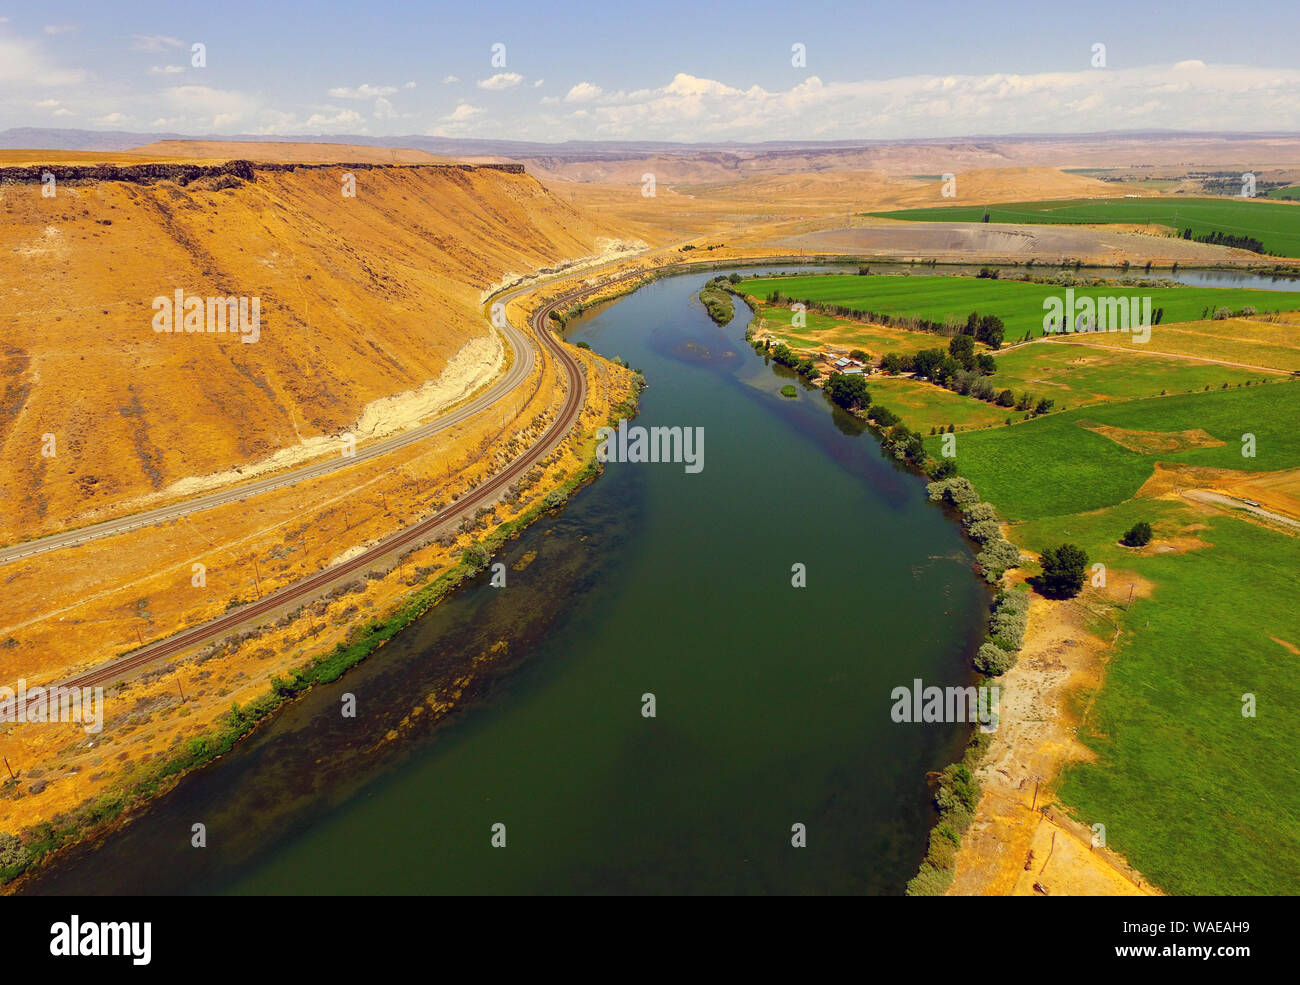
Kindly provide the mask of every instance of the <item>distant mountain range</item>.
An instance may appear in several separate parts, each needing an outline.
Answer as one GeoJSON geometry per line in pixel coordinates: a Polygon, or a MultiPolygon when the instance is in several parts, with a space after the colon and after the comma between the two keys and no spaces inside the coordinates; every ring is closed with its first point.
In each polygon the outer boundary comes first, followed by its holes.
{"type": "Polygon", "coordinates": [[[354,134],[314,135],[189,135],[170,132],[104,131],[31,127],[17,127],[0,131],[0,149],[37,149],[116,152],[162,140],[204,140],[264,142],[304,142],[411,148],[442,156],[477,156],[494,155],[515,158],[555,157],[576,160],[635,158],[661,154],[696,154],[719,151],[789,152],[953,144],[974,141],[1021,142],[1072,142],[1087,138],[1148,141],[1187,139],[1244,140],[1277,137],[1295,139],[1296,133],[1225,133],[1163,130],[1123,131],[1089,134],[1019,134],[897,140],[804,141],[689,143],[646,141],[567,141],[558,143],[462,138],[445,138],[417,135],[379,137],[354,134]]]}

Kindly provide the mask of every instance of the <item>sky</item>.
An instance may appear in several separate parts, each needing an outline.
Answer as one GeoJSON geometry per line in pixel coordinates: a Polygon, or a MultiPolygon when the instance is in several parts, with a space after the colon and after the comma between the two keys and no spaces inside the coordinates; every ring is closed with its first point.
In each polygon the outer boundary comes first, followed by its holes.
{"type": "Polygon", "coordinates": [[[1116,130],[1300,131],[1300,3],[1288,0],[1235,5],[1203,2],[978,3],[659,2],[560,3],[278,2],[122,2],[0,5],[0,129],[17,126],[208,134],[430,136],[546,141],[601,140],[740,141],[886,139],[1116,130]]]}

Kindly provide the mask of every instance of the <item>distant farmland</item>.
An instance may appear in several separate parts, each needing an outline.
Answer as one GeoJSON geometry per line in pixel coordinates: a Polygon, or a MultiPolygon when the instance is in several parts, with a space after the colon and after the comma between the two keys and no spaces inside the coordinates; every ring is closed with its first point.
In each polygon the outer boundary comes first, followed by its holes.
{"type": "Polygon", "coordinates": [[[1300,256],[1300,207],[1277,202],[1241,199],[1211,198],[1118,198],[1114,199],[1084,199],[1009,203],[998,205],[947,206],[869,213],[878,217],[915,221],[980,222],[987,212],[991,223],[1031,224],[1123,224],[1164,226],[1179,231],[1191,228],[1194,237],[1215,232],[1258,239],[1269,253],[1295,258],[1300,256]]]}
{"type": "MultiPolygon", "coordinates": [[[[775,291],[798,300],[810,300],[899,317],[910,316],[942,322],[952,320],[964,322],[971,311],[994,315],[1004,320],[1006,343],[1020,339],[1028,332],[1035,337],[1043,335],[1044,298],[1064,296],[1065,287],[1049,284],[957,276],[930,276],[833,274],[746,279],[738,287],[761,302],[775,291]]],[[[1161,324],[1199,320],[1218,306],[1238,311],[1249,305],[1261,312],[1300,310],[1300,293],[1252,289],[1187,287],[1147,288],[1074,287],[1075,297],[1152,297],[1152,309],[1163,308],[1161,324]]]]}

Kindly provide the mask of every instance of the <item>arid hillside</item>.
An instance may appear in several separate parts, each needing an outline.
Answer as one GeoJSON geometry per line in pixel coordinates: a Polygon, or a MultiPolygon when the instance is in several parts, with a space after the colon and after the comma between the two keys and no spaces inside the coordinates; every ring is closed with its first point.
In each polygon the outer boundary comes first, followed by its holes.
{"type": "Polygon", "coordinates": [[[324,166],[279,170],[258,167],[249,181],[227,174],[188,181],[58,181],[50,198],[42,185],[0,178],[0,249],[7,258],[0,281],[8,315],[6,344],[0,354],[0,441],[10,466],[0,482],[0,540],[8,542],[101,518],[174,482],[252,463],[311,439],[339,434],[359,422],[367,405],[439,379],[452,394],[485,384],[501,367],[501,347],[490,334],[479,305],[485,291],[515,275],[606,252],[613,246],[608,219],[594,221],[526,175],[459,166],[357,168],[355,198],[343,195],[343,170],[324,166]],[[187,297],[245,297],[261,303],[257,342],[245,345],[239,334],[156,332],[154,298],[173,298],[179,289],[187,297]]]}

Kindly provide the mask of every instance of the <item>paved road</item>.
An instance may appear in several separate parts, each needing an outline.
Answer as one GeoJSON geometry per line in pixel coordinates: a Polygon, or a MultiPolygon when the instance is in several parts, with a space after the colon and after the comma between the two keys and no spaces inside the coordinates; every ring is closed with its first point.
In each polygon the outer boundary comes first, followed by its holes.
{"type": "Polygon", "coordinates": [[[402,433],[358,448],[352,457],[339,455],[265,478],[142,512],[0,548],[0,564],[169,521],[179,517],[243,500],[248,497],[288,486],[364,462],[419,441],[466,421],[509,394],[527,379],[534,365],[535,347],[513,326],[507,325],[501,330],[515,357],[506,374],[482,393],[461,407],[435,420],[402,433]]]}
{"type": "MultiPolygon", "coordinates": [[[[566,307],[586,291],[576,291],[557,297],[535,313],[532,327],[543,345],[542,358],[554,358],[564,370],[568,382],[565,402],[555,420],[527,452],[445,509],[383,539],[360,554],[282,588],[258,600],[162,640],[158,640],[59,683],[63,687],[91,687],[111,684],[161,659],[224,636],[239,627],[263,619],[280,608],[312,601],[326,593],[330,588],[394,554],[427,541],[481,508],[497,501],[515,481],[558,446],[575,423],[585,403],[586,381],[577,361],[550,329],[549,312],[566,307]]],[[[533,345],[517,330],[510,329],[521,343],[516,352],[533,351],[533,345]]],[[[529,286],[510,293],[503,301],[538,288],[529,286]]]]}

